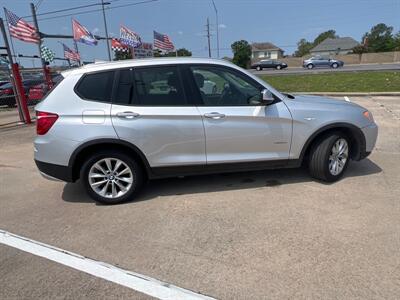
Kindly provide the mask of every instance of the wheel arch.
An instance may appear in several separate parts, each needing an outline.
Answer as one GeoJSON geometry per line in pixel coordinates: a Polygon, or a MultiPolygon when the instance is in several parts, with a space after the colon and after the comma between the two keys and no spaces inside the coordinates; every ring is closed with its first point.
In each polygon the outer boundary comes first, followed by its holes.
{"type": "Polygon", "coordinates": [[[319,142],[323,137],[330,133],[336,132],[340,132],[346,135],[350,140],[351,149],[350,152],[350,158],[354,160],[358,160],[362,159],[363,155],[361,154],[365,152],[366,144],[365,137],[360,128],[352,124],[348,123],[344,123],[335,123],[324,126],[319,129],[312,134],[307,140],[302,149],[300,156],[300,161],[307,160],[310,151],[315,143],[319,142]]]}
{"type": "Polygon", "coordinates": [[[139,148],[132,144],[128,142],[117,139],[106,138],[102,139],[98,139],[94,140],[84,143],[77,148],[72,154],[69,161],[68,165],[71,171],[72,175],[72,181],[79,179],[80,173],[80,169],[83,163],[87,158],[101,147],[101,149],[111,149],[116,151],[120,151],[129,155],[133,157],[141,166],[146,173],[147,177],[151,177],[151,169],[149,164],[144,154],[139,148]]]}

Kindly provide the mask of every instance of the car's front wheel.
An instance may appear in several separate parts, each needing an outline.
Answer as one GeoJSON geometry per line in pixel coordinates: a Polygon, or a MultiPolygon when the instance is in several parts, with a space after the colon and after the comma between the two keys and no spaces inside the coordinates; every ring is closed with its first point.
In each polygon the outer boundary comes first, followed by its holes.
{"type": "Polygon", "coordinates": [[[276,68],[278,70],[280,70],[282,68],[281,65],[277,65],[276,68]]]}
{"type": "Polygon", "coordinates": [[[332,66],[332,68],[336,69],[337,67],[338,69],[338,64],[337,63],[333,63],[332,66]]]}
{"type": "Polygon", "coordinates": [[[262,67],[261,66],[257,66],[256,69],[257,71],[261,71],[262,69],[262,67]]]}
{"type": "Polygon", "coordinates": [[[312,64],[308,64],[307,67],[309,69],[313,69],[314,67],[314,65],[312,64]]]}
{"type": "Polygon", "coordinates": [[[348,165],[350,149],[349,139],[341,133],[333,133],[326,136],[313,145],[309,159],[309,170],[312,177],[328,182],[333,182],[340,179],[343,175],[348,165]]]}
{"type": "Polygon", "coordinates": [[[129,156],[121,152],[104,151],[93,155],[87,159],[81,170],[81,180],[89,196],[96,201],[105,204],[115,204],[133,200],[142,185],[144,177],[143,174],[142,169],[136,161],[129,156]]]}

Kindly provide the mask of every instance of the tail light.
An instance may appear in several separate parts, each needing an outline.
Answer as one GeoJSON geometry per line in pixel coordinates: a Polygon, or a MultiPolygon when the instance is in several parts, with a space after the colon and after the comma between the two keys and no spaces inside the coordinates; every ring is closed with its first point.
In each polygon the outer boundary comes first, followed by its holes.
{"type": "Polygon", "coordinates": [[[38,135],[43,135],[47,133],[56,121],[58,119],[58,115],[54,113],[45,112],[37,111],[36,114],[37,121],[36,124],[36,130],[38,135]]]}
{"type": "Polygon", "coordinates": [[[13,93],[13,89],[9,88],[10,89],[5,89],[3,90],[3,94],[12,95],[13,93]]]}

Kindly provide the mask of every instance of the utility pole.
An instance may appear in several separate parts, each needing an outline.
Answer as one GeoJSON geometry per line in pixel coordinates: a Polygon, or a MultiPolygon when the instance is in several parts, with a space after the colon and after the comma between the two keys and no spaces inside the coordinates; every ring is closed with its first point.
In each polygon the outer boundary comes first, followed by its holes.
{"type": "MultiPolygon", "coordinates": [[[[13,58],[12,53],[11,55],[10,47],[5,29],[4,23],[2,18],[0,18],[0,28],[2,33],[5,46],[7,52],[9,65],[11,66],[12,70],[13,72],[14,70],[13,65],[14,65],[13,58]]],[[[15,76],[11,76],[10,76],[16,98],[16,102],[19,116],[21,122],[25,122],[25,120],[21,105],[20,98],[20,94],[15,81],[15,76]]],[[[14,72],[12,74],[14,75],[14,72]]]]}
{"type": "Polygon", "coordinates": [[[107,25],[105,12],[104,5],[109,4],[111,3],[107,2],[105,4],[104,0],[101,0],[102,10],[104,23],[106,39],[107,48],[109,61],[111,61],[111,52],[109,43],[109,39],[107,25]]]}
{"type": "MultiPolygon", "coordinates": [[[[14,48],[13,40],[10,34],[10,41],[12,53],[14,56],[15,58],[16,56],[16,54],[14,48]]],[[[8,22],[5,22],[7,26],[8,32],[10,32],[9,26],[8,22]]],[[[6,9],[4,6],[3,10],[4,8],[4,15],[8,15],[6,13],[6,9]]],[[[18,62],[18,60],[16,57],[16,61],[18,62]]]]}
{"type": "Polygon", "coordinates": [[[38,46],[40,59],[42,63],[43,70],[45,73],[43,73],[44,79],[46,82],[46,76],[45,76],[46,70],[45,72],[46,64],[46,63],[42,57],[42,47],[41,49],[42,43],[42,39],[40,35],[39,29],[39,25],[37,21],[35,5],[32,2],[31,4],[31,9],[32,13],[33,23],[34,24],[36,29],[36,33],[39,37],[39,41],[38,46]]]}
{"type": "Polygon", "coordinates": [[[211,36],[210,33],[210,29],[209,18],[207,18],[207,23],[206,28],[207,26],[207,31],[208,47],[209,56],[211,59],[211,51],[210,36],[211,36]]]}
{"type": "Polygon", "coordinates": [[[33,3],[30,3],[32,15],[34,23],[35,29],[36,27],[36,32],[39,37],[39,39],[38,48],[42,66],[43,70],[44,81],[47,82],[47,78],[46,74],[47,72],[46,68],[46,64],[43,58],[42,59],[41,47],[42,43],[39,29],[38,24],[35,7],[33,3]]]}
{"type": "Polygon", "coordinates": [[[218,11],[214,2],[214,0],[212,0],[212,3],[215,11],[216,17],[216,26],[217,42],[217,58],[221,57],[220,56],[219,47],[219,24],[218,15],[218,11]]]}

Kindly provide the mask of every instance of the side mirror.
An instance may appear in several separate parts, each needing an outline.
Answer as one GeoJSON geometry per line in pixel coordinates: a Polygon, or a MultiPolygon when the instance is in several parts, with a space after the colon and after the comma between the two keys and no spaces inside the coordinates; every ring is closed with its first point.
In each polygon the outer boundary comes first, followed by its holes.
{"type": "Polygon", "coordinates": [[[268,104],[272,103],[275,99],[273,95],[268,89],[265,89],[261,91],[262,96],[262,100],[263,104],[268,104]]]}

